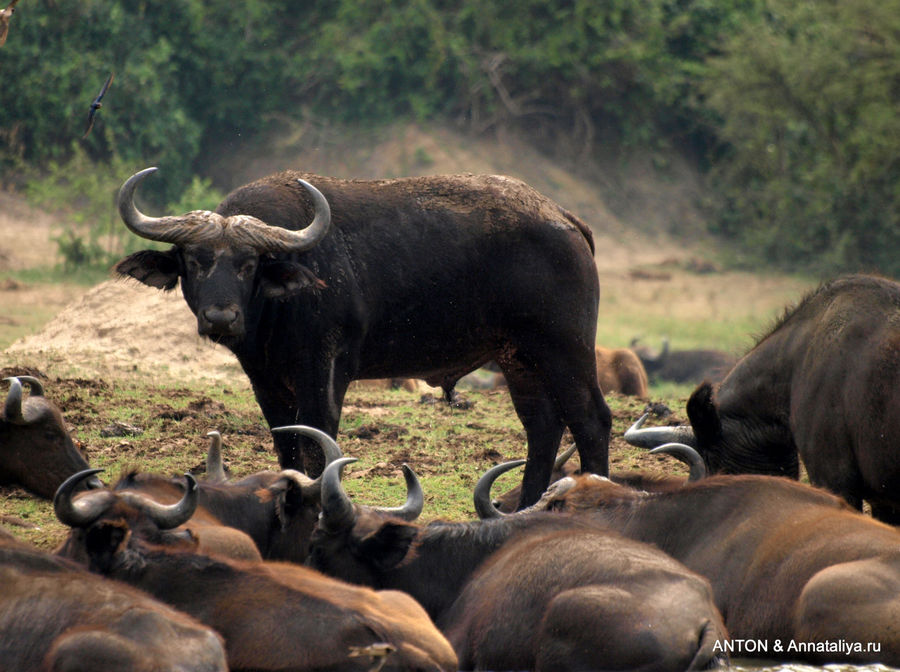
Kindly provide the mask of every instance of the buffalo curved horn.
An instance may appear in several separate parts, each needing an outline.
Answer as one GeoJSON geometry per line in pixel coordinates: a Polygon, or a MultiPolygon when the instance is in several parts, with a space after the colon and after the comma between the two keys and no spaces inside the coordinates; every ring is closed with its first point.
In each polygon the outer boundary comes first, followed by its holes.
{"type": "Polygon", "coordinates": [[[707,469],[705,463],[699,453],[691,446],[681,443],[668,443],[659,446],[649,451],[649,454],[668,454],[687,464],[690,468],[688,482],[695,482],[707,476],[707,469]]]}
{"type": "Polygon", "coordinates": [[[305,180],[297,178],[297,182],[305,188],[312,198],[315,214],[312,222],[304,228],[298,231],[291,230],[276,226],[269,226],[254,217],[242,215],[229,216],[226,221],[230,227],[230,237],[237,242],[251,246],[261,254],[281,252],[302,252],[316,246],[328,232],[331,222],[331,213],[328,201],[318,189],[305,180]]]}
{"type": "Polygon", "coordinates": [[[335,439],[323,431],[314,427],[303,425],[288,425],[271,428],[271,432],[295,432],[313,438],[323,450],[326,466],[338,459],[344,456],[335,439]]]}
{"type": "Polygon", "coordinates": [[[644,413],[624,434],[625,441],[631,445],[643,448],[653,448],[668,443],[676,443],[685,444],[696,449],[696,439],[693,430],[690,426],[677,426],[642,428],[642,426],[649,416],[649,413],[644,413]]]}
{"type": "Polygon", "coordinates": [[[145,239],[181,245],[192,243],[198,243],[222,236],[224,217],[209,211],[193,211],[183,216],[149,217],[140,212],[134,203],[134,193],[138,184],[149,175],[157,171],[157,167],[150,167],[133,174],[121,187],[118,194],[117,205],[120,216],[127,228],[137,235],[145,239]]]}
{"type": "Polygon", "coordinates": [[[117,204],[120,216],[127,227],[138,236],[151,240],[172,243],[176,245],[195,244],[225,236],[237,243],[250,245],[261,254],[272,252],[302,252],[316,245],[328,232],[331,222],[330,206],[323,194],[311,184],[301,179],[297,180],[310,194],[313,201],[315,214],[312,222],[302,230],[296,231],[268,225],[256,218],[248,215],[237,215],[226,218],[216,212],[196,210],[181,216],[149,217],[140,212],[134,204],[134,193],[138,184],[158,168],[151,167],[134,174],[121,187],[118,195],[117,204]]]}
{"type": "Polygon", "coordinates": [[[35,377],[28,375],[21,375],[17,377],[20,382],[29,384],[29,391],[31,396],[44,396],[44,390],[43,385],[40,380],[35,377]]]}
{"type": "Polygon", "coordinates": [[[215,430],[211,430],[206,435],[210,440],[209,446],[206,459],[206,478],[208,482],[215,483],[225,482],[227,478],[224,467],[221,450],[222,446],[222,441],[221,434],[215,430]]]}
{"type": "Polygon", "coordinates": [[[22,399],[23,395],[21,381],[16,377],[4,378],[4,381],[9,381],[10,387],[5,404],[4,412],[4,416],[7,421],[16,424],[25,424],[25,419],[22,412],[22,399]]]}
{"type": "Polygon", "coordinates": [[[355,521],[354,505],[342,487],[341,480],[342,471],[345,465],[356,462],[357,458],[343,457],[333,462],[325,468],[322,474],[321,495],[321,508],[320,521],[327,530],[339,530],[351,527],[355,521]]]}
{"type": "Polygon", "coordinates": [[[565,464],[573,455],[577,449],[577,445],[573,443],[570,447],[563,452],[558,455],[554,463],[554,470],[561,470],[565,464]]]}
{"type": "Polygon", "coordinates": [[[494,505],[490,495],[490,491],[495,480],[502,474],[526,463],[525,459],[520,459],[498,464],[491,468],[480,477],[474,488],[473,501],[476,512],[480,519],[488,519],[499,518],[514,514],[506,514],[494,505]]]}
{"type": "MultiPolygon", "coordinates": [[[[322,449],[325,457],[325,467],[337,460],[343,457],[343,453],[335,440],[325,432],[314,427],[303,425],[289,425],[272,428],[271,432],[295,432],[309,437],[315,440],[322,449]]],[[[307,486],[311,490],[311,494],[317,497],[317,491],[320,491],[324,472],[307,486]]]]}
{"type": "Polygon", "coordinates": [[[405,503],[399,507],[373,507],[373,510],[379,513],[399,518],[408,522],[414,521],[421,513],[424,507],[424,494],[420,483],[415,473],[405,462],[402,467],[407,489],[407,497],[405,503]]]}
{"type": "Polygon", "coordinates": [[[108,490],[95,491],[73,501],[73,495],[75,491],[82,482],[104,470],[95,468],[81,471],[71,476],[60,485],[55,494],[53,500],[54,511],[58,520],[69,527],[76,528],[83,528],[89,526],[117,501],[116,494],[108,490]]]}
{"type": "Polygon", "coordinates": [[[126,491],[118,493],[119,498],[145,513],[153,520],[160,529],[173,529],[185,523],[193,516],[199,502],[199,489],[196,481],[190,473],[184,474],[186,481],[184,494],[179,502],[169,505],[165,505],[137,493],[126,491]]]}

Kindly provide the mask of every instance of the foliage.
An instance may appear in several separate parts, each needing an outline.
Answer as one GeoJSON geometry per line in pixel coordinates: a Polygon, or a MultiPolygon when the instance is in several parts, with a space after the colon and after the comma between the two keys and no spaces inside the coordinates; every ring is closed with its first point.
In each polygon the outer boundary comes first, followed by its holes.
{"type": "MultiPolygon", "coordinates": [[[[707,170],[717,197],[708,202],[712,229],[745,249],[749,263],[765,259],[781,265],[831,271],[870,267],[895,274],[899,269],[897,215],[897,101],[900,0],[845,2],[828,0],[794,3],[784,0],[576,0],[387,0],[379,4],[339,0],[225,2],[221,0],[51,3],[34,1],[19,7],[0,57],[0,169],[15,182],[23,168],[66,165],[78,151],[97,164],[128,168],[116,180],[150,164],[162,168],[141,194],[153,204],[187,203],[193,177],[209,175],[205,162],[239,139],[252,138],[284,121],[324,120],[369,128],[399,118],[454,120],[476,133],[505,127],[525,131],[533,142],[581,164],[625,157],[634,148],[656,152],[664,169],[664,152],[681,151],[707,170]],[[88,105],[110,72],[116,76],[91,133],[83,138],[88,105]]],[[[72,242],[72,256],[97,252],[72,242]]]]}
{"type": "MultiPolygon", "coordinates": [[[[128,232],[121,223],[116,208],[116,198],[123,176],[134,172],[122,160],[115,158],[106,163],[92,161],[82,149],[76,146],[68,160],[63,163],[51,160],[41,174],[33,174],[27,179],[24,190],[29,201],[34,205],[48,211],[59,211],[63,229],[53,239],[63,260],[63,270],[69,273],[80,267],[106,270],[122,256],[152,244],[128,232]]],[[[214,209],[222,197],[222,193],[212,187],[210,180],[194,176],[180,200],[167,208],[171,212],[184,212],[194,209],[214,209]]]]}
{"type": "Polygon", "coordinates": [[[771,2],[767,15],[747,25],[728,42],[724,55],[711,61],[704,87],[707,105],[720,116],[717,134],[725,146],[712,176],[722,192],[717,225],[720,232],[744,245],[753,261],[764,258],[784,267],[806,266],[826,271],[838,269],[873,269],[900,275],[900,212],[897,198],[900,181],[900,118],[897,114],[900,87],[900,1],[885,1],[793,3],[780,0],[771,2]]]}

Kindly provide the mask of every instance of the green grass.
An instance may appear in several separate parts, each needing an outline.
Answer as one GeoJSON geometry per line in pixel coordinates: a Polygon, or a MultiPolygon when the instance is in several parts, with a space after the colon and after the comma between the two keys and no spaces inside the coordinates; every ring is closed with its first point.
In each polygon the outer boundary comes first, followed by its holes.
{"type": "Polygon", "coordinates": [[[27,284],[73,284],[85,287],[89,287],[110,278],[110,270],[106,268],[86,266],[68,267],[61,265],[53,266],[37,267],[6,273],[5,277],[27,284]]]}
{"type": "MultiPolygon", "coordinates": [[[[474,404],[468,411],[449,408],[443,403],[422,403],[419,393],[359,389],[348,392],[338,440],[345,454],[359,459],[346,469],[346,491],[363,503],[380,506],[398,506],[406,499],[400,464],[407,463],[418,473],[427,496],[422,520],[473,518],[472,490],[479,476],[495,463],[525,456],[525,436],[505,390],[465,393],[474,404]]],[[[173,475],[191,470],[203,473],[209,429],[217,429],[224,435],[224,459],[233,479],[265,469],[278,469],[268,429],[249,389],[184,382],[174,383],[135,375],[131,379],[106,382],[61,378],[47,385],[47,396],[64,408],[67,421],[73,425],[73,436],[84,444],[91,465],[103,469],[102,480],[111,484],[126,467],[173,475]],[[103,430],[118,421],[142,429],[136,436],[103,436],[103,430]]],[[[50,502],[33,498],[18,487],[0,488],[0,514],[14,516],[39,525],[40,530],[10,527],[15,535],[49,549],[59,544],[67,532],[55,519],[50,502]]],[[[627,397],[610,396],[609,402],[615,416],[614,433],[618,438],[642,410],[644,403],[627,397]]],[[[616,469],[634,469],[641,461],[617,439],[613,454],[616,469]]],[[[522,476],[516,470],[499,481],[498,492],[514,486],[522,476]]],[[[674,407],[683,404],[683,398],[661,398],[674,407]]]]}

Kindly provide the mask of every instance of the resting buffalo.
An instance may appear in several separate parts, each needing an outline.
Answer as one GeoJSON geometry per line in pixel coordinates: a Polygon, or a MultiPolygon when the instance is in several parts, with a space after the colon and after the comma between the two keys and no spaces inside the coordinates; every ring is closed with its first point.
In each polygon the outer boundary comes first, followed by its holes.
{"type": "Polygon", "coordinates": [[[644,367],[637,355],[629,349],[623,348],[608,348],[597,345],[595,349],[597,363],[596,367],[600,387],[604,393],[616,392],[622,395],[633,396],[643,399],[648,398],[648,377],[644,367]]]}
{"type": "Polygon", "coordinates": [[[308,564],[334,576],[360,584],[403,590],[416,598],[455,645],[462,669],[610,669],[683,670],[701,668],[715,659],[715,644],[728,638],[706,581],[651,547],[633,542],[592,524],[588,517],[525,512],[497,521],[458,523],[435,522],[422,526],[410,522],[422,511],[423,497],[414,474],[407,468],[408,501],[393,514],[354,504],[341,488],[340,471],[352,458],[341,458],[325,468],[322,490],[322,514],[313,536],[308,564]]]}
{"type": "MultiPolygon", "coordinates": [[[[180,281],[187,303],[197,317],[199,332],[233,350],[248,376],[270,427],[303,423],[336,435],[345,392],[352,379],[416,377],[447,389],[468,372],[493,359],[499,363],[507,379],[515,408],[525,428],[529,460],[523,479],[522,505],[535,502],[548,483],[554,456],[566,425],[575,437],[584,470],[606,474],[611,416],[596,380],[594,350],[599,291],[592,234],[580,219],[518,180],[501,176],[454,175],[369,181],[339,179],[295,172],[283,172],[241,187],[228,195],[214,212],[195,211],[179,216],[152,218],[141,214],[132,201],[137,184],[156,169],[149,168],[130,177],[119,191],[118,208],[124,223],[139,236],[175,245],[167,252],[141,251],[117,263],[117,272],[158,288],[171,289],[180,281]]],[[[282,434],[274,438],[281,466],[318,475],[324,462],[314,442],[282,434]]]]}
{"type": "MultiPolygon", "coordinates": [[[[88,468],[88,464],[68,433],[65,422],[59,409],[44,397],[43,386],[36,378],[29,376],[20,376],[6,379],[11,384],[0,421],[0,484],[19,484],[34,493],[46,498],[52,498],[57,488],[70,476],[88,468]],[[28,384],[31,392],[28,398],[23,400],[22,382],[28,384]]],[[[94,479],[93,485],[100,484],[94,479]]]]}
{"type": "Polygon", "coordinates": [[[723,378],[739,359],[735,356],[720,350],[706,349],[670,350],[668,339],[664,339],[661,351],[655,355],[648,347],[638,345],[638,338],[631,341],[631,349],[639,358],[649,378],[655,381],[666,381],[697,384],[707,380],[717,382],[723,378]]]}
{"type": "Polygon", "coordinates": [[[517,536],[488,558],[469,581],[443,620],[444,629],[460,660],[461,669],[498,670],[609,670],[678,671],[708,669],[724,658],[721,647],[725,646],[729,636],[714,602],[709,582],[649,545],[637,543],[608,530],[570,529],[547,533],[526,533],[517,536]]]}
{"type": "MultiPolygon", "coordinates": [[[[308,541],[316,522],[320,508],[320,479],[313,479],[293,470],[259,472],[233,481],[227,480],[221,460],[221,435],[217,432],[209,432],[211,441],[207,458],[207,480],[198,482],[196,511],[182,524],[199,536],[202,550],[211,550],[208,540],[209,534],[221,525],[248,534],[262,558],[302,563],[306,557],[308,541]]],[[[156,502],[171,505],[181,500],[186,495],[184,478],[172,478],[144,472],[128,472],[112,487],[115,492],[139,493],[156,502]]],[[[326,464],[341,457],[340,448],[319,430],[303,426],[273,427],[273,432],[294,432],[319,438],[326,457],[326,464]]]]}
{"type": "Polygon", "coordinates": [[[841,495],[858,510],[867,499],[876,518],[895,524],[900,523],[900,452],[897,447],[900,421],[900,283],[876,276],[850,275],[823,284],[782,317],[769,334],[744,356],[718,385],[702,384],[693,392],[686,406],[691,427],[639,429],[628,433],[625,439],[637,445],[650,446],[669,441],[682,441],[696,448],[712,473],[755,473],[799,477],[798,452],[813,483],[841,495]]]}
{"type": "Polygon", "coordinates": [[[195,539],[184,536],[159,546],[144,532],[146,516],[134,515],[116,520],[90,520],[86,511],[63,505],[60,520],[67,525],[77,525],[58,553],[88,565],[93,572],[130,584],[208,625],[223,637],[230,670],[278,670],[292,672],[332,669],[349,670],[427,670],[452,672],[458,669],[455,653],[419,605],[407,595],[392,590],[376,591],[336,581],[308,568],[290,563],[240,561],[199,553],[195,539]]]}
{"type": "Polygon", "coordinates": [[[717,604],[734,641],[766,642],[769,648],[742,652],[746,655],[823,663],[879,662],[894,667],[900,666],[900,632],[896,626],[900,607],[900,531],[851,509],[842,499],[820,489],[783,478],[757,475],[712,476],[667,493],[648,493],[627,488],[600,477],[590,475],[565,478],[553,484],[536,508],[599,517],[606,525],[632,539],[653,544],[711,582],[717,604]],[[780,651],[774,648],[779,641],[784,645],[780,651]]]}
{"type": "Polygon", "coordinates": [[[225,672],[227,668],[222,641],[216,633],[192,618],[128,586],[88,573],[70,562],[21,544],[0,529],[0,653],[0,668],[10,671],[43,671],[96,672],[106,670],[128,670],[132,672],[158,672],[162,670],[179,670],[185,672],[225,672]]]}
{"type": "MultiPolygon", "coordinates": [[[[523,461],[519,460],[505,463],[495,466],[482,476],[475,488],[474,499],[476,510],[482,518],[494,516],[496,511],[502,514],[515,511],[519,496],[519,485],[492,500],[490,490],[495,480],[503,473],[521,465],[523,461]]],[[[651,492],[663,492],[680,489],[686,480],[681,477],[635,471],[610,474],[609,480],[634,488],[651,492]]],[[[690,469],[688,483],[707,476],[705,465],[693,449],[690,455],[685,455],[685,447],[680,444],[671,443],[662,445],[649,452],[657,454],[670,454],[687,463],[690,469]]],[[[571,447],[558,456],[551,479],[551,484],[566,477],[575,475],[579,471],[568,461],[575,449],[571,447]]]]}
{"type": "Polygon", "coordinates": [[[155,488],[150,488],[148,492],[121,490],[93,489],[78,495],[73,495],[80,483],[100,470],[92,469],[73,475],[62,484],[54,497],[54,509],[58,519],[74,530],[59,551],[85,565],[90,561],[86,555],[77,556],[78,550],[87,546],[89,536],[128,534],[159,545],[180,546],[187,539],[196,542],[202,551],[239,559],[262,560],[261,555],[253,540],[245,532],[224,525],[207,511],[198,508],[199,488],[190,473],[185,475],[186,483],[180,488],[181,496],[171,503],[154,500],[155,488]]]}

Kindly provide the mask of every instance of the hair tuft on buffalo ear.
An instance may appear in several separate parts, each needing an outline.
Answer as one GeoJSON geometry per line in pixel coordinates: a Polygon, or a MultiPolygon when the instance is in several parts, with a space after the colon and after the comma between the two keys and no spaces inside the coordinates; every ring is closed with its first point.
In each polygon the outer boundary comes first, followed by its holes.
{"type": "Polygon", "coordinates": [[[177,284],[179,276],[179,266],[173,249],[168,252],[163,252],[152,250],[143,250],[130,255],[116,264],[114,271],[119,275],[132,278],[148,286],[168,291],[173,289],[177,284]]]}

